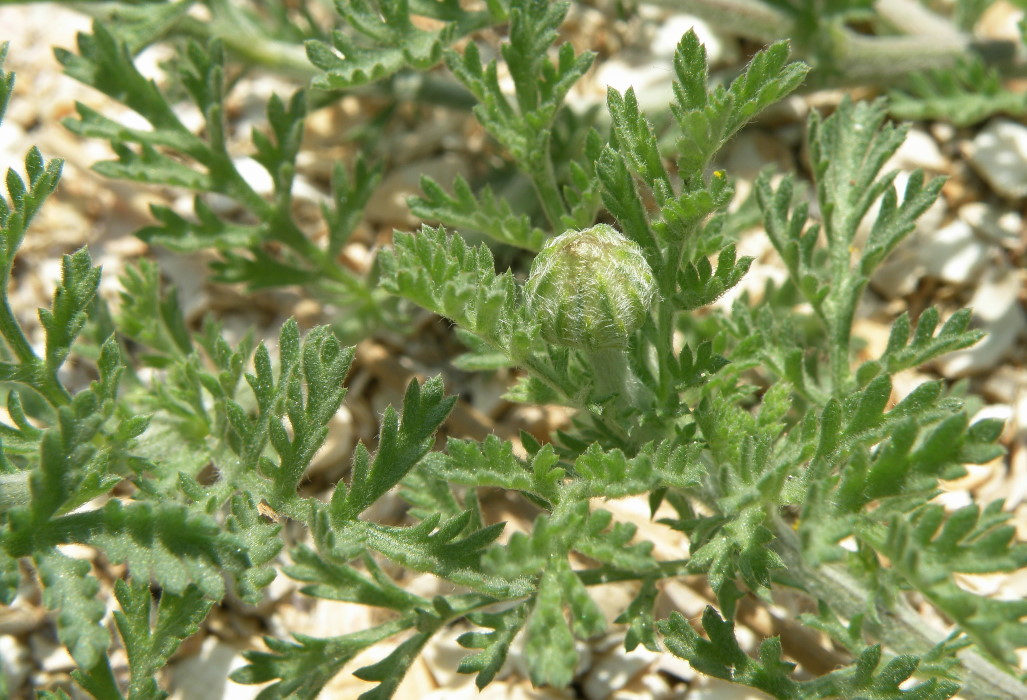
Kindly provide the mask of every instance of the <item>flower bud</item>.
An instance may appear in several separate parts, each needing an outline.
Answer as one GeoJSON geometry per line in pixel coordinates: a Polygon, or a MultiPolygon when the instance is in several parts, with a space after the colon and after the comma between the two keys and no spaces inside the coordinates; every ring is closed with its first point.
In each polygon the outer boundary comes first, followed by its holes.
{"type": "Polygon", "coordinates": [[[655,291],[655,278],[641,248],[609,225],[599,224],[583,230],[570,230],[550,240],[539,253],[533,262],[525,290],[529,306],[540,322],[544,337],[552,343],[587,350],[626,347],[630,336],[645,322],[655,291]]]}

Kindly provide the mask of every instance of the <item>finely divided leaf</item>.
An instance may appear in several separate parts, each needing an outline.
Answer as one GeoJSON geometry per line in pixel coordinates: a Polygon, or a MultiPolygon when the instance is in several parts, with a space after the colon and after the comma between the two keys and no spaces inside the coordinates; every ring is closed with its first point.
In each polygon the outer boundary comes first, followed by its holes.
{"type": "Polygon", "coordinates": [[[130,583],[120,580],[115,583],[115,594],[122,609],[113,613],[128,656],[131,678],[129,689],[132,698],[145,697],[161,698],[166,696],[158,687],[154,677],[168,662],[183,640],[197,631],[215,601],[205,597],[196,587],[189,587],[179,595],[166,590],[160,593],[155,621],[151,624],[151,612],[153,597],[150,587],[135,580],[130,583]]]}
{"type": "Polygon", "coordinates": [[[726,88],[720,86],[710,90],[707,86],[708,72],[705,49],[691,29],[681,40],[675,53],[674,66],[677,79],[674,86],[675,101],[670,107],[682,131],[678,144],[679,169],[686,180],[702,174],[713,156],[739,129],[764,109],[796,89],[802,82],[810,67],[800,63],[787,63],[789,50],[786,42],[779,42],[756,54],[743,73],[726,88]]]}
{"type": "Polygon", "coordinates": [[[348,490],[340,485],[333,495],[330,507],[333,521],[340,524],[354,519],[381,496],[398,483],[404,476],[430,449],[435,432],[451,411],[456,399],[445,396],[441,378],[431,378],[421,385],[415,380],[409,384],[404,401],[402,418],[389,406],[383,417],[378,449],[372,461],[365,448],[359,446],[355,457],[351,481],[348,490]]]}
{"type": "Polygon", "coordinates": [[[91,575],[91,567],[88,561],[68,557],[56,550],[40,548],[33,556],[43,590],[43,602],[50,609],[55,611],[58,635],[78,665],[87,670],[105,658],[110,639],[107,629],[100,624],[105,612],[105,606],[96,596],[100,589],[99,581],[91,575]]]}
{"type": "Polygon", "coordinates": [[[491,683],[505,662],[512,642],[523,626],[527,618],[528,605],[523,603],[496,613],[479,612],[468,615],[468,619],[477,626],[494,630],[488,633],[468,632],[458,637],[457,642],[465,648],[482,650],[462,658],[458,669],[459,673],[477,673],[476,686],[480,689],[491,683]]]}
{"type": "Polygon", "coordinates": [[[530,218],[527,214],[515,215],[507,201],[497,197],[488,184],[475,194],[463,176],[458,175],[452,185],[453,195],[448,194],[441,186],[428,176],[422,176],[421,187],[424,197],[413,197],[408,201],[412,214],[423,219],[440,221],[447,226],[467,233],[476,232],[484,233],[499,242],[535,251],[541,248],[547,236],[544,230],[532,225],[530,218]]]}
{"type": "Polygon", "coordinates": [[[313,80],[312,87],[322,90],[346,89],[388,78],[407,66],[423,72],[441,60],[443,48],[463,37],[490,24],[492,17],[488,11],[465,11],[457,3],[410,0],[355,0],[347,2],[336,1],[335,9],[351,27],[332,32],[331,44],[315,40],[306,42],[307,58],[326,73],[313,80]],[[411,21],[411,11],[429,16],[443,24],[435,31],[418,28],[411,21]]]}

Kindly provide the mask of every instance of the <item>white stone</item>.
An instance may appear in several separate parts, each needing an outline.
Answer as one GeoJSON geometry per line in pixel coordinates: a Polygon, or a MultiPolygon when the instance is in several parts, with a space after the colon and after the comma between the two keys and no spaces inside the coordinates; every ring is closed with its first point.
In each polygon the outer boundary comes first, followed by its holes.
{"type": "Polygon", "coordinates": [[[708,24],[695,16],[684,14],[675,14],[666,18],[658,25],[650,47],[653,57],[672,60],[677,46],[681,39],[689,30],[693,30],[706,50],[709,64],[715,66],[727,61],[737,54],[736,46],[729,43],[708,24]]]}
{"type": "Polygon", "coordinates": [[[29,638],[32,655],[41,670],[50,673],[69,672],[75,668],[76,664],[64,644],[56,643],[43,633],[34,633],[29,638]]]}
{"type": "Polygon", "coordinates": [[[16,696],[18,691],[27,679],[32,669],[32,656],[27,647],[12,635],[0,635],[0,665],[6,678],[8,688],[16,696]]]}
{"type": "Polygon", "coordinates": [[[1001,211],[992,205],[982,202],[972,202],[961,206],[958,213],[960,218],[974,228],[977,234],[993,242],[1000,243],[1014,244],[1020,240],[1024,232],[1023,227],[1024,223],[1022,217],[1018,212],[1013,210],[1001,211]]]}
{"type": "Polygon", "coordinates": [[[950,491],[941,493],[932,499],[932,502],[941,505],[949,512],[957,510],[973,503],[973,498],[970,493],[964,490],[959,490],[955,491],[950,491]]]}
{"type": "Polygon", "coordinates": [[[587,674],[582,685],[583,692],[589,700],[607,700],[615,691],[624,687],[634,678],[650,667],[659,655],[640,645],[628,653],[622,646],[597,660],[587,674]]]}
{"type": "Polygon", "coordinates": [[[669,652],[664,652],[654,665],[653,670],[668,674],[687,683],[689,683],[697,677],[697,673],[687,660],[679,657],[669,652]]]}
{"type": "Polygon", "coordinates": [[[976,279],[981,273],[989,258],[989,254],[994,248],[979,239],[974,233],[973,228],[963,220],[958,219],[937,231],[926,241],[922,240],[920,248],[921,257],[927,273],[953,284],[966,284],[976,279]]]}
{"type": "MultiPolygon", "coordinates": [[[[249,157],[233,158],[233,164],[241,177],[259,196],[268,197],[272,195],[274,188],[273,180],[267,170],[254,159],[249,157]]],[[[237,211],[240,207],[236,200],[228,196],[217,193],[213,193],[207,196],[207,201],[214,213],[224,216],[237,211]]]]}
{"type": "Polygon", "coordinates": [[[648,62],[637,64],[621,58],[615,57],[602,63],[597,70],[596,83],[615,89],[622,94],[632,87],[636,93],[647,92],[655,85],[671,84],[673,73],[668,66],[648,62]]]}
{"type": "Polygon", "coordinates": [[[942,154],[935,139],[924,130],[914,128],[909,130],[905,139],[883,168],[884,173],[894,169],[909,171],[920,169],[942,173],[949,170],[950,163],[942,154]]]}
{"type": "Polygon", "coordinates": [[[352,451],[356,441],[354,421],[352,414],[344,404],[330,419],[328,425],[328,432],[324,444],[315,454],[311,461],[308,474],[324,474],[330,481],[337,481],[349,465],[352,457],[352,451]]]}
{"type": "Polygon", "coordinates": [[[975,169],[999,195],[1010,198],[1017,198],[1027,196],[1027,127],[1009,119],[997,118],[991,121],[973,140],[969,147],[968,160],[975,169]]]}
{"type": "Polygon", "coordinates": [[[373,608],[345,601],[337,601],[321,598],[308,598],[303,596],[298,598],[297,604],[280,606],[270,618],[270,626],[278,635],[302,634],[315,637],[326,637],[358,632],[372,627],[376,623],[373,608]]]}
{"type": "Polygon", "coordinates": [[[974,346],[945,356],[939,360],[940,369],[947,377],[960,376],[994,368],[1014,347],[1019,338],[1027,331],[1027,318],[1019,301],[1019,296],[1023,283],[1022,272],[1003,266],[989,269],[974,295],[969,306],[973,309],[977,326],[986,331],[987,335],[974,346]]]}
{"type": "Polygon", "coordinates": [[[422,700],[477,700],[482,696],[473,684],[459,687],[444,687],[433,691],[424,696],[422,700]]]}
{"type": "Polygon", "coordinates": [[[971,424],[987,419],[997,419],[1003,421],[1004,425],[1014,418],[1014,410],[1012,406],[1003,404],[990,404],[981,408],[971,419],[971,424]]]}
{"type": "Polygon", "coordinates": [[[237,684],[228,679],[230,673],[247,664],[241,655],[241,650],[212,636],[205,639],[198,655],[186,658],[174,664],[171,673],[172,700],[253,700],[267,684],[261,685],[247,685],[237,684]]]}
{"type": "Polygon", "coordinates": [[[476,651],[459,646],[456,639],[467,630],[458,628],[448,628],[432,637],[422,652],[422,658],[430,673],[439,687],[447,691],[455,693],[473,689],[475,675],[456,672],[461,660],[476,651]]]}
{"type": "Polygon", "coordinates": [[[623,689],[616,691],[610,696],[609,700],[666,700],[671,697],[672,691],[669,683],[661,675],[649,672],[638,677],[623,689]]]}

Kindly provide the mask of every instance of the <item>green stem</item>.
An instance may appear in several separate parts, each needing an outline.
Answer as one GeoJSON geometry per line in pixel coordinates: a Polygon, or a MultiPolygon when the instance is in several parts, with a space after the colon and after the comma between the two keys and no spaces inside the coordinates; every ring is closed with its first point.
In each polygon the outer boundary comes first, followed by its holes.
{"type": "Polygon", "coordinates": [[[668,406],[679,399],[674,384],[672,371],[670,365],[674,351],[674,323],[676,307],[673,300],[677,290],[678,273],[685,247],[680,243],[670,242],[668,246],[665,260],[658,269],[658,287],[660,298],[656,300],[657,310],[656,330],[660,345],[657,349],[657,360],[659,383],[659,405],[668,406]]]}
{"type": "Polygon", "coordinates": [[[272,40],[249,31],[239,31],[239,26],[231,26],[219,21],[209,23],[190,17],[184,17],[175,25],[176,32],[199,40],[208,41],[212,38],[220,39],[228,50],[245,60],[247,65],[258,66],[305,79],[309,79],[321,72],[309,62],[302,47],[272,40]]]}
{"type": "Polygon", "coordinates": [[[830,346],[829,350],[831,377],[831,393],[836,397],[841,398],[848,389],[849,380],[851,375],[850,361],[851,327],[855,310],[855,305],[848,296],[843,296],[839,301],[829,324],[830,346]]]}
{"type": "MultiPolygon", "coordinates": [[[[72,397],[56,378],[55,373],[49,369],[44,361],[36,355],[24,334],[8,302],[7,295],[0,299],[0,333],[30,376],[21,382],[38,392],[49,403],[55,407],[68,404],[72,397]]],[[[3,275],[1,284],[7,285],[8,275],[3,275]]]]}
{"type": "Polygon", "coordinates": [[[617,395],[617,406],[632,398],[631,376],[628,371],[626,352],[619,348],[600,348],[586,351],[587,356],[594,371],[595,389],[600,396],[605,397],[612,395],[617,395]]]}
{"type": "MultiPolygon", "coordinates": [[[[24,334],[9,304],[7,295],[5,293],[0,300],[0,333],[16,356],[23,365],[35,365],[39,360],[24,334]]],[[[8,280],[8,275],[3,275],[2,284],[6,287],[8,280]]]]}
{"type": "MultiPolygon", "coordinates": [[[[828,604],[833,611],[847,619],[863,616],[865,630],[894,652],[921,655],[927,654],[948,637],[948,633],[935,627],[920,615],[900,596],[896,597],[894,606],[890,608],[881,607],[866,591],[866,587],[843,568],[835,565],[812,567],[805,560],[798,537],[788,524],[779,519],[774,524],[776,550],[783,560],[788,573],[809,595],[828,604]],[[871,608],[876,608],[876,615],[865,615],[871,608]]],[[[968,700],[1020,700],[1027,697],[1027,687],[1014,677],[999,669],[981,655],[969,649],[965,649],[957,654],[965,671],[964,685],[960,695],[968,700]]]]}
{"type": "Polygon", "coordinates": [[[0,474],[0,514],[8,512],[12,508],[25,505],[29,503],[31,496],[28,471],[20,471],[15,473],[0,474]]]}
{"type": "Polygon", "coordinates": [[[587,586],[599,585],[627,581],[632,581],[650,578],[676,578],[691,573],[688,568],[690,560],[684,559],[663,562],[659,562],[657,571],[648,570],[643,572],[625,570],[606,565],[589,569],[579,570],[575,572],[583,584],[587,586]]]}
{"type": "MultiPolygon", "coordinates": [[[[935,15],[930,22],[922,15],[908,15],[908,3],[899,0],[883,0],[876,4],[879,14],[896,27],[911,33],[899,36],[862,36],[843,27],[835,27],[822,45],[831,52],[831,67],[839,71],[835,81],[841,84],[863,83],[894,84],[915,72],[927,69],[943,69],[970,55],[976,55],[990,65],[1000,67],[1007,76],[1021,74],[1026,68],[1023,53],[1013,41],[975,41],[970,35],[960,32],[946,19],[935,15]]],[[[645,0],[650,4],[696,15],[728,33],[767,43],[790,38],[794,40],[803,34],[795,18],[761,0],[645,0]]],[[[816,31],[824,31],[819,24],[816,31]]]]}
{"type": "Polygon", "coordinates": [[[646,4],[667,8],[695,15],[713,24],[729,33],[764,42],[771,42],[789,36],[793,28],[793,23],[787,14],[759,0],[645,0],[646,4]]]}
{"type": "Polygon", "coordinates": [[[555,173],[550,155],[550,132],[546,130],[540,135],[534,136],[535,146],[522,165],[529,174],[532,182],[552,231],[557,234],[562,232],[561,218],[566,214],[566,207],[558,186],[555,173]]]}
{"type": "Polygon", "coordinates": [[[604,410],[601,415],[596,416],[612,435],[623,441],[626,447],[629,443],[628,434],[621,425],[619,417],[630,411],[637,402],[638,387],[637,380],[629,370],[626,351],[619,348],[601,348],[584,351],[593,370],[592,375],[595,381],[594,389],[597,396],[604,399],[612,410],[604,410]]]}

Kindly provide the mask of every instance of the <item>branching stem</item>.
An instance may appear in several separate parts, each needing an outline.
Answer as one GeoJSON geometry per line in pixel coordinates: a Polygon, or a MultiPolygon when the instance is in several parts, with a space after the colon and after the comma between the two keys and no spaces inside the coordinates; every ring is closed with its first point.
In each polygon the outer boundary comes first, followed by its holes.
{"type": "MultiPolygon", "coordinates": [[[[918,614],[899,594],[892,607],[885,609],[872,600],[864,585],[839,566],[827,564],[814,568],[807,562],[796,534],[788,524],[778,518],[774,526],[778,553],[784,561],[789,575],[799,582],[807,594],[826,603],[840,616],[851,619],[876,607],[877,616],[865,615],[864,628],[893,652],[924,655],[946,639],[948,633],[937,628],[918,614]]],[[[1018,700],[1027,696],[1027,686],[994,665],[978,653],[965,648],[958,654],[966,673],[960,695],[968,700],[1018,700]]]]}

